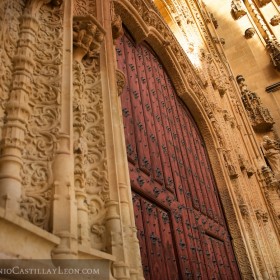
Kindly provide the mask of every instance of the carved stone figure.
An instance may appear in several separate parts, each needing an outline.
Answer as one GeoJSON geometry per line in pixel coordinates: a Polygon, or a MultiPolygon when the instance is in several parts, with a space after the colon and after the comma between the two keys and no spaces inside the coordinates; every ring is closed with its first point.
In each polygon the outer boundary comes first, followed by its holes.
{"type": "Polygon", "coordinates": [[[276,68],[279,72],[280,70],[280,47],[279,43],[275,40],[268,40],[267,43],[267,48],[271,58],[271,61],[275,69],[276,68]]]}
{"type": "Polygon", "coordinates": [[[245,15],[246,13],[245,9],[240,0],[233,0],[231,3],[231,8],[232,8],[231,10],[232,14],[235,19],[238,19],[245,15]]]}
{"type": "Polygon", "coordinates": [[[272,26],[277,26],[280,22],[280,15],[275,15],[271,18],[270,22],[272,26]]]}
{"type": "Polygon", "coordinates": [[[244,78],[241,74],[236,77],[237,82],[239,85],[241,91],[243,104],[251,121],[253,128],[257,131],[269,131],[272,127],[274,123],[274,121],[270,114],[270,113],[267,108],[264,108],[261,103],[260,99],[257,95],[257,94],[249,90],[246,83],[244,78]]]}
{"type": "Polygon", "coordinates": [[[80,62],[84,57],[92,58],[96,56],[99,52],[101,44],[104,38],[104,31],[100,25],[95,21],[97,20],[93,18],[81,17],[75,17],[73,25],[73,39],[74,51],[73,56],[75,60],[80,62]]]}
{"type": "Polygon", "coordinates": [[[85,23],[85,22],[76,21],[73,25],[73,35],[74,45],[88,49],[95,35],[97,28],[94,24],[89,22],[85,23]]]}
{"type": "Polygon", "coordinates": [[[279,143],[274,140],[269,138],[269,136],[264,136],[263,138],[262,147],[264,154],[271,168],[275,175],[276,180],[277,179],[280,179],[280,147],[279,143]]]}
{"type": "Polygon", "coordinates": [[[114,14],[114,17],[112,21],[112,31],[113,39],[115,40],[123,35],[124,32],[122,26],[122,20],[120,16],[116,14],[114,14]]]}

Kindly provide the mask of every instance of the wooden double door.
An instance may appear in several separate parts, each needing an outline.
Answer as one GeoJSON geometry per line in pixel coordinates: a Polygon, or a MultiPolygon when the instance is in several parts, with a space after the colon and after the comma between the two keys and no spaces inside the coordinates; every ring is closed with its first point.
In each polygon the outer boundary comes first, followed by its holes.
{"type": "Polygon", "coordinates": [[[148,280],[203,279],[241,279],[226,224],[204,144],[196,124],[185,105],[178,97],[166,72],[159,59],[146,44],[136,45],[129,36],[125,35],[117,43],[116,50],[119,69],[126,75],[126,85],[121,96],[124,127],[136,223],[140,245],[144,276],[148,280]]]}

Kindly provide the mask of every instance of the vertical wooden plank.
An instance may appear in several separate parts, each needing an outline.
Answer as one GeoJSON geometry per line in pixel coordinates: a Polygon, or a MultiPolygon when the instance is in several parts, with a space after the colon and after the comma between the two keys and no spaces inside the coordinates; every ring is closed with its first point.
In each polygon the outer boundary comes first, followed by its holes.
{"type": "Polygon", "coordinates": [[[143,214],[144,225],[146,241],[147,245],[147,253],[149,260],[151,272],[151,278],[154,280],[159,280],[166,279],[167,272],[166,268],[166,264],[164,258],[164,252],[161,240],[161,236],[160,232],[158,215],[156,205],[142,198],[141,201],[141,206],[143,214]]]}
{"type": "MultiPolygon", "coordinates": [[[[137,160],[137,152],[135,140],[135,131],[134,133],[135,128],[133,115],[133,111],[131,106],[130,93],[130,84],[128,80],[121,96],[123,119],[125,134],[126,148],[129,161],[133,163],[137,160]]],[[[117,57],[117,61],[119,69],[128,77],[129,77],[127,66],[126,53],[124,43],[125,45],[125,37],[121,37],[117,42],[116,49],[117,57]]]]}
{"type": "Polygon", "coordinates": [[[141,258],[142,262],[144,276],[146,280],[152,280],[149,261],[148,261],[146,240],[145,236],[146,236],[144,227],[144,223],[142,213],[142,207],[139,195],[133,192],[132,194],[133,196],[133,202],[135,217],[135,221],[137,229],[137,237],[138,237],[141,254],[141,258]]]}
{"type": "Polygon", "coordinates": [[[165,107],[161,98],[162,94],[160,89],[162,81],[159,71],[160,67],[163,67],[159,64],[154,65],[157,61],[154,55],[147,48],[143,47],[144,64],[147,74],[147,81],[148,89],[150,97],[150,102],[152,109],[155,129],[158,141],[158,147],[160,155],[162,166],[164,170],[164,177],[165,187],[174,193],[174,181],[172,173],[172,168],[170,162],[166,140],[167,139],[165,129],[163,123],[165,121],[163,118],[161,109],[165,107]]]}
{"type": "Polygon", "coordinates": [[[163,247],[165,263],[167,271],[167,275],[168,279],[176,280],[177,279],[179,280],[178,261],[177,256],[175,252],[175,248],[173,239],[173,235],[171,221],[169,215],[169,213],[161,209],[157,209],[158,213],[160,229],[161,237],[161,242],[163,247]]]}
{"type": "Polygon", "coordinates": [[[149,174],[151,170],[151,166],[150,151],[148,142],[143,109],[142,95],[140,85],[136,59],[137,55],[136,48],[129,38],[125,37],[124,52],[125,50],[128,73],[128,81],[130,89],[129,93],[131,102],[131,108],[133,116],[135,133],[136,138],[137,152],[138,166],[142,168],[143,171],[149,174]]]}

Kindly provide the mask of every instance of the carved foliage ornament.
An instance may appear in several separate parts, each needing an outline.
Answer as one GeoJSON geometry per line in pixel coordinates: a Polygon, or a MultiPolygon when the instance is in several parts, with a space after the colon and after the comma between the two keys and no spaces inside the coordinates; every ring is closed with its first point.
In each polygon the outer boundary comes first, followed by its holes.
{"type": "Polygon", "coordinates": [[[96,16],[96,0],[74,0],[74,5],[73,12],[74,16],[85,16],[89,15],[96,16]]]}
{"type": "Polygon", "coordinates": [[[105,242],[104,238],[106,209],[105,204],[108,199],[108,191],[107,166],[106,149],[103,113],[103,106],[100,71],[100,49],[105,33],[98,21],[94,17],[88,16],[74,16],[73,37],[74,52],[73,75],[73,80],[74,98],[73,102],[74,132],[74,154],[75,164],[74,169],[75,191],[78,204],[78,237],[81,244],[100,250],[105,250],[105,242]]]}
{"type": "Polygon", "coordinates": [[[50,205],[51,201],[52,170],[51,165],[56,149],[56,145],[58,137],[58,130],[60,126],[60,103],[62,52],[62,9],[59,5],[55,7],[47,5],[43,5],[39,12],[39,29],[37,37],[37,41],[34,50],[34,80],[29,97],[29,102],[31,110],[31,114],[27,126],[25,140],[26,144],[23,154],[22,182],[23,190],[21,205],[22,215],[36,225],[49,230],[50,205]]]}

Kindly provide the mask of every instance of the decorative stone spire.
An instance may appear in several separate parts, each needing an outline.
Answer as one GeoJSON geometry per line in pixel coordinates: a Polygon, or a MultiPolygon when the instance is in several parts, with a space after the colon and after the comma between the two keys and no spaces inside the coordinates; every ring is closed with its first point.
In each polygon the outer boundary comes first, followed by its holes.
{"type": "Polygon", "coordinates": [[[251,121],[251,123],[255,131],[269,131],[272,127],[274,123],[274,121],[270,114],[269,110],[268,109],[263,107],[259,98],[256,93],[253,92],[248,89],[243,76],[239,74],[236,78],[237,82],[239,85],[241,91],[243,104],[251,121]]]}

